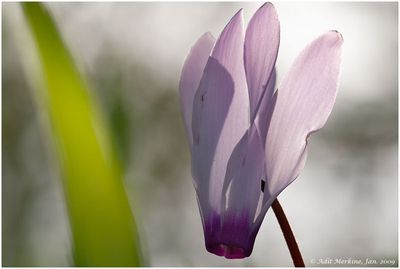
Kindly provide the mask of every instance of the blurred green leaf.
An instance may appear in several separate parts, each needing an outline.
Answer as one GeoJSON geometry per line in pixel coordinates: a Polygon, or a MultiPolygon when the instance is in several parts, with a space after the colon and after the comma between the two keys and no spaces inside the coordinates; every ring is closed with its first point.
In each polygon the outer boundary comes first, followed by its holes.
{"type": "Polygon", "coordinates": [[[51,17],[45,7],[38,2],[23,3],[23,9],[30,27],[40,60],[45,87],[41,91],[39,95],[44,99],[45,109],[49,116],[54,140],[62,171],[64,191],[67,203],[74,244],[74,258],[77,266],[141,266],[141,255],[137,228],[129,204],[122,180],[121,168],[112,145],[110,132],[97,110],[93,99],[89,94],[88,88],[78,71],[51,17]]]}
{"type": "Polygon", "coordinates": [[[126,111],[124,102],[121,93],[112,90],[113,94],[111,96],[110,105],[109,120],[113,138],[114,143],[118,153],[121,166],[125,169],[128,162],[129,156],[129,143],[130,139],[129,124],[129,120],[128,115],[126,111]]]}

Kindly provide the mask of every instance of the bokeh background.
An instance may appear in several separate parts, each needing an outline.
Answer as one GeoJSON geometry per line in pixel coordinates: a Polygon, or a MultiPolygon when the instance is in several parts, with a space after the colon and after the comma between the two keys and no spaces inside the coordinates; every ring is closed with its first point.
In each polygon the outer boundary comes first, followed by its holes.
{"type": "MultiPolygon", "coordinates": [[[[124,165],[125,184],[139,224],[142,244],[150,266],[292,266],[291,259],[273,212],[268,212],[258,235],[252,257],[242,260],[228,260],[210,254],[205,250],[201,224],[190,174],[190,157],[179,106],[178,87],[181,67],[191,46],[200,35],[209,30],[216,37],[238,8],[244,8],[246,23],[262,2],[136,3],[47,3],[64,39],[98,99],[104,114],[112,127],[124,165]]],[[[281,44],[277,62],[278,84],[296,56],[305,45],[327,30],[338,29],[344,37],[343,60],[339,94],[332,114],[325,128],[311,138],[307,164],[299,178],[280,195],[280,199],[295,233],[306,263],[311,266],[313,259],[391,259],[398,263],[398,3],[390,3],[338,3],[322,2],[304,3],[274,2],[281,22],[281,44]]],[[[2,261],[4,266],[72,266],[70,229],[53,145],[39,115],[39,109],[22,68],[25,60],[17,48],[32,49],[18,42],[26,31],[19,3],[2,3],[2,261]]]]}

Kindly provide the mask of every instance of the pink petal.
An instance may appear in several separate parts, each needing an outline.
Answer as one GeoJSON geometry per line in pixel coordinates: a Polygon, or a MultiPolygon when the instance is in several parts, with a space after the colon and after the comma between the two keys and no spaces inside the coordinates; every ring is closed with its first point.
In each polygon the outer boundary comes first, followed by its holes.
{"type": "Polygon", "coordinates": [[[279,46],[280,34],[280,26],[277,14],[274,7],[271,3],[266,3],[258,9],[250,21],[246,31],[244,54],[244,60],[250,101],[251,119],[254,119],[258,105],[264,92],[269,101],[273,94],[274,87],[268,89],[267,84],[275,65],[279,46]]]}
{"type": "Polygon", "coordinates": [[[342,37],[337,31],[331,31],[318,38],[305,48],[295,61],[286,77],[285,77],[279,90],[277,100],[268,131],[266,142],[266,166],[268,187],[273,196],[278,194],[297,177],[305,162],[308,136],[322,128],[331,112],[337,92],[341,58],[342,37]]]}
{"type": "Polygon", "coordinates": [[[180,96],[181,106],[184,118],[185,125],[189,142],[191,147],[193,141],[192,137],[191,124],[192,118],[193,102],[195,93],[198,88],[205,66],[210,55],[215,42],[215,38],[209,33],[204,33],[198,40],[192,48],[184,64],[179,85],[180,96]]]}
{"type": "Polygon", "coordinates": [[[192,152],[193,161],[192,165],[196,168],[193,174],[198,184],[206,188],[207,196],[207,201],[213,209],[218,212],[220,208],[223,182],[228,161],[234,147],[239,141],[249,126],[249,105],[243,59],[244,36],[242,11],[240,10],[231,20],[220,35],[216,43],[202,79],[195,100],[192,125],[194,142],[192,152]],[[201,98],[205,94],[208,104],[204,104],[201,98]],[[199,139],[202,144],[196,144],[196,139],[199,139]],[[229,104],[229,112],[224,113],[229,104]],[[231,83],[229,83],[228,75],[230,75],[231,83]],[[225,120],[221,121],[224,116],[225,120]],[[214,98],[216,100],[208,100],[214,98]]]}

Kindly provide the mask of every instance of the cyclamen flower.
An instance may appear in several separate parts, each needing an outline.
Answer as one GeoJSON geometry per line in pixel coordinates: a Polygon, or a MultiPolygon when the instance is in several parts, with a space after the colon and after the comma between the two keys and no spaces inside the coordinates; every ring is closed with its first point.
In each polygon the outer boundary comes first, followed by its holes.
{"type": "Polygon", "coordinates": [[[208,33],[204,34],[193,47],[183,66],[180,84],[180,92],[181,104],[189,142],[191,148],[192,166],[192,174],[203,226],[206,247],[209,252],[228,258],[242,258],[251,255],[255,239],[265,214],[275,199],[299,174],[305,163],[309,136],[323,127],[332,109],[337,93],[341,51],[343,40],[341,35],[335,31],[329,31],[315,40],[302,51],[284,78],[278,90],[275,91],[275,64],[278,52],[280,28],[276,12],[272,4],[266,2],[253,16],[244,32],[242,9],[233,17],[216,40],[208,33]]]}

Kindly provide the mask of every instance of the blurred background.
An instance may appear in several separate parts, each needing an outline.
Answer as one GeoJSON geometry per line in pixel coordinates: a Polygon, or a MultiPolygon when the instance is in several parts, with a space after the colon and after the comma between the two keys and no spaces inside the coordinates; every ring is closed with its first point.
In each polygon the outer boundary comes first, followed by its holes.
{"type": "MultiPolygon", "coordinates": [[[[205,249],[201,223],[190,173],[190,156],[179,105],[178,88],[181,67],[189,50],[199,36],[208,30],[216,37],[236,11],[243,7],[246,23],[262,2],[236,3],[148,3],[46,3],[75,59],[90,85],[112,130],[123,163],[125,184],[139,225],[142,244],[149,266],[292,266],[289,253],[273,212],[268,212],[257,238],[252,256],[243,260],[227,260],[208,253],[205,249]]],[[[398,265],[398,3],[320,3],[274,2],[281,22],[281,44],[277,62],[278,84],[296,56],[305,45],[327,30],[336,29],[344,36],[343,60],[339,94],[332,114],[325,128],[311,138],[307,164],[299,178],[279,196],[295,234],[306,263],[311,267],[313,259],[392,259],[398,265]]],[[[72,266],[70,229],[53,145],[39,115],[38,106],[22,68],[24,59],[16,48],[25,27],[19,3],[2,3],[2,266],[72,266]]]]}

